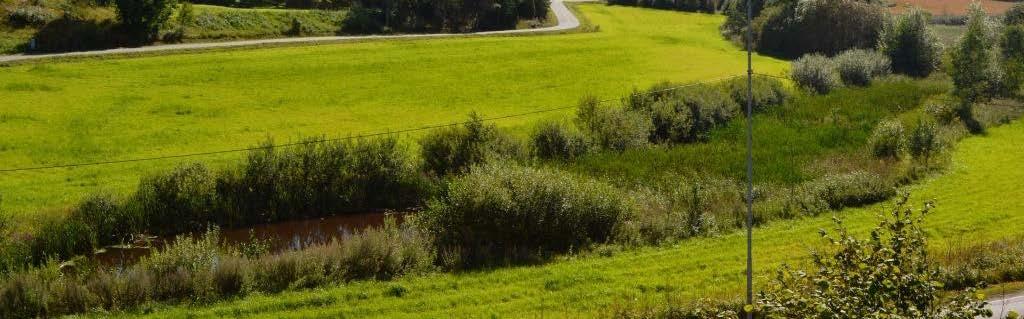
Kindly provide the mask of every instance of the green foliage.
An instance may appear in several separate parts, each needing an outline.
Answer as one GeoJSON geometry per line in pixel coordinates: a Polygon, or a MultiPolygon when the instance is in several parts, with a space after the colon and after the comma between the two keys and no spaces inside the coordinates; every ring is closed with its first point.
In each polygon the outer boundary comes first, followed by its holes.
{"type": "MultiPolygon", "coordinates": [[[[856,171],[845,174],[829,174],[806,184],[802,185],[802,189],[809,194],[812,201],[820,201],[826,208],[837,210],[849,207],[858,207],[868,204],[880,202],[895,195],[895,186],[881,175],[863,171],[856,171]]],[[[819,203],[803,202],[802,204],[809,214],[815,214],[819,212],[814,209],[817,207],[822,207],[819,203]]]]}
{"type": "Polygon", "coordinates": [[[907,149],[912,157],[916,160],[923,162],[924,164],[928,164],[930,159],[941,150],[942,145],[938,135],[938,125],[933,121],[923,119],[919,119],[917,123],[908,136],[907,149]]]}
{"type": "Polygon", "coordinates": [[[913,9],[909,13],[896,17],[894,22],[888,24],[879,43],[879,51],[886,53],[892,63],[893,72],[918,77],[926,77],[940,66],[942,54],[942,46],[934,32],[930,26],[928,13],[919,9],[913,9]]]}
{"type": "Polygon", "coordinates": [[[220,236],[216,228],[197,236],[180,236],[167,246],[154,252],[137,263],[122,269],[108,269],[81,264],[72,273],[52,262],[33,269],[4,276],[0,286],[0,315],[4,318],[32,318],[84,313],[89,310],[114,311],[131,311],[150,301],[169,303],[206,303],[252,293],[269,293],[292,289],[314,288],[354,280],[376,279],[385,280],[431,269],[435,256],[430,240],[419,230],[409,225],[398,226],[393,219],[386,219],[384,226],[354,233],[344,240],[310,247],[306,250],[264,255],[257,258],[239,257],[232,250],[219,246],[220,236]]]}
{"type": "MultiPolygon", "coordinates": [[[[753,111],[756,113],[766,111],[771,107],[783,104],[789,95],[782,82],[776,79],[760,76],[756,76],[752,78],[753,98],[753,111]]],[[[746,79],[738,78],[724,82],[724,89],[740,107],[741,110],[746,110],[748,95],[748,84],[746,79]]]]}
{"type": "Polygon", "coordinates": [[[817,54],[809,54],[802,57],[793,62],[792,66],[791,75],[792,79],[801,87],[811,90],[820,94],[826,94],[833,90],[841,85],[841,81],[834,61],[825,56],[817,54]]]}
{"type": "Polygon", "coordinates": [[[539,124],[532,134],[531,138],[534,156],[543,159],[549,159],[570,160],[587,153],[589,147],[585,138],[582,134],[568,127],[564,123],[556,121],[546,121],[539,124]]]}
{"type": "Polygon", "coordinates": [[[870,148],[874,156],[881,158],[893,158],[898,159],[902,154],[905,148],[905,131],[901,122],[897,120],[886,120],[878,123],[869,141],[870,148]]]}
{"type": "Polygon", "coordinates": [[[155,39],[163,26],[172,15],[177,4],[177,0],[114,0],[119,20],[126,31],[135,36],[138,41],[145,41],[155,39]]]}
{"type": "Polygon", "coordinates": [[[528,261],[547,258],[550,254],[585,248],[590,244],[608,242],[623,219],[632,214],[632,209],[626,198],[610,185],[572,175],[555,169],[524,167],[506,164],[477,166],[471,172],[450,182],[444,195],[430,202],[427,209],[421,213],[424,228],[430,231],[440,250],[452,265],[473,266],[528,261]]]}
{"type": "Polygon", "coordinates": [[[989,99],[996,88],[1002,76],[997,64],[997,58],[995,47],[997,43],[994,31],[988,16],[979,3],[973,3],[970,7],[967,29],[960,39],[950,55],[952,62],[948,71],[954,83],[953,94],[962,100],[963,107],[969,107],[971,104],[989,99]]]}
{"type": "Polygon", "coordinates": [[[650,139],[654,142],[686,143],[707,140],[712,129],[723,125],[736,116],[740,114],[740,107],[731,97],[717,87],[703,85],[701,86],[689,87],[678,90],[664,99],[655,102],[648,111],[650,115],[653,127],[650,134],[650,139]]]}
{"type": "Polygon", "coordinates": [[[1006,12],[1004,16],[1004,24],[1008,26],[1016,25],[1020,25],[1024,24],[1024,3],[1017,3],[1006,12]]]}
{"type": "Polygon", "coordinates": [[[879,39],[885,24],[888,20],[887,9],[871,1],[847,0],[811,0],[809,1],[777,1],[762,11],[753,23],[756,44],[759,51],[790,57],[796,57],[811,53],[819,53],[831,56],[843,51],[856,48],[865,49],[875,47],[879,39]]]}
{"type": "Polygon", "coordinates": [[[972,289],[946,298],[942,290],[941,275],[929,258],[924,233],[920,226],[929,209],[929,204],[919,215],[904,207],[907,200],[904,195],[892,213],[884,217],[877,227],[872,230],[868,239],[859,239],[850,234],[846,227],[837,218],[835,235],[821,234],[829,248],[825,251],[812,253],[813,266],[811,272],[795,271],[785,267],[780,270],[770,290],[759,294],[758,301],[759,310],[765,318],[834,318],[838,315],[860,318],[953,318],[968,319],[991,315],[981,294],[975,295],[972,289]]]}
{"type": "Polygon", "coordinates": [[[550,2],[546,0],[517,0],[451,1],[432,0],[428,1],[402,0],[393,1],[371,0],[355,0],[353,4],[353,13],[344,21],[344,30],[352,32],[428,31],[451,32],[465,32],[483,30],[493,30],[514,29],[519,19],[546,19],[550,2]]]}
{"type": "MultiPolygon", "coordinates": [[[[1005,27],[1000,45],[1005,75],[1005,79],[1002,85],[1006,94],[1013,95],[1019,90],[1024,82],[1024,21],[1020,24],[1010,25],[1005,27]]],[[[1024,5],[1017,5],[1020,7],[1024,7],[1024,5]]],[[[1024,11],[1020,14],[1024,15],[1024,11]]]]}
{"type": "Polygon", "coordinates": [[[711,0],[681,0],[677,1],[665,0],[613,0],[608,2],[609,5],[615,5],[634,6],[670,10],[674,10],[690,12],[701,12],[714,13],[718,11],[720,2],[711,0]]]}
{"type": "Polygon", "coordinates": [[[451,126],[431,131],[419,140],[421,155],[426,170],[438,176],[463,173],[471,166],[497,159],[517,159],[523,156],[522,145],[492,124],[485,124],[480,116],[475,113],[471,113],[468,121],[459,126],[451,126]]]}
{"type": "Polygon", "coordinates": [[[874,79],[891,74],[891,63],[888,56],[871,50],[853,49],[841,53],[833,58],[841,80],[844,84],[854,86],[869,86],[874,79]]]}
{"type": "Polygon", "coordinates": [[[646,145],[648,141],[648,135],[651,129],[651,122],[643,113],[623,108],[604,106],[595,97],[591,96],[583,98],[577,111],[576,123],[592,145],[606,149],[621,151],[646,145]]]}

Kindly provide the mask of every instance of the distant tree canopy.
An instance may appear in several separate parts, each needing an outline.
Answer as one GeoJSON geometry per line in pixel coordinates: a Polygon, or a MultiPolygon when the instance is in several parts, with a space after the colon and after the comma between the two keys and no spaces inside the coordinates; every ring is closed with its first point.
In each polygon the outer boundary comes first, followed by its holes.
{"type": "Polygon", "coordinates": [[[367,33],[398,31],[432,31],[463,32],[483,30],[514,29],[520,19],[543,19],[547,17],[550,4],[550,0],[429,0],[425,1],[409,0],[355,0],[345,28],[348,32],[367,33]]]}
{"type": "Polygon", "coordinates": [[[861,0],[808,0],[804,1],[780,0],[761,10],[760,14],[753,22],[755,44],[759,51],[787,57],[796,57],[808,53],[821,53],[830,56],[849,49],[858,48],[875,48],[889,18],[886,9],[873,1],[861,0]]]}
{"type": "Polygon", "coordinates": [[[159,35],[160,27],[171,17],[178,0],[113,0],[116,6],[118,18],[124,30],[138,41],[145,41],[154,39],[159,35]]]}
{"type": "Polygon", "coordinates": [[[206,4],[222,6],[239,7],[278,7],[302,9],[340,9],[352,6],[352,0],[191,0],[190,2],[198,4],[206,4]]]}

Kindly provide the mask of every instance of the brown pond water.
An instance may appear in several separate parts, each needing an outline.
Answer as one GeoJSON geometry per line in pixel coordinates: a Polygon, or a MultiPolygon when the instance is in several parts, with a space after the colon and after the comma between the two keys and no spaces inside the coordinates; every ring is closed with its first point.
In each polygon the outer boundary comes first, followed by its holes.
{"type": "MultiPolygon", "coordinates": [[[[387,217],[394,217],[397,223],[402,223],[405,213],[381,212],[373,213],[348,214],[344,215],[303,220],[256,225],[248,227],[221,230],[220,235],[222,243],[233,245],[251,242],[253,238],[268,244],[271,252],[277,252],[302,249],[314,245],[326,243],[332,240],[344,240],[354,233],[371,227],[382,226],[387,217]]],[[[145,240],[137,240],[132,244],[105,247],[93,254],[92,259],[102,265],[112,267],[123,267],[133,264],[143,257],[148,255],[154,250],[165,246],[167,242],[158,238],[149,238],[145,240]]]]}

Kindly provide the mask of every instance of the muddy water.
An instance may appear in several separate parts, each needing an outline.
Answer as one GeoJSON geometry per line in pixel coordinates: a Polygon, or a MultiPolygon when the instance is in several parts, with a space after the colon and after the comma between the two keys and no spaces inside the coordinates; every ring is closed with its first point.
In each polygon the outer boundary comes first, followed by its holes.
{"type": "MultiPolygon", "coordinates": [[[[255,239],[267,244],[271,252],[302,249],[314,245],[325,243],[335,239],[344,240],[354,233],[371,227],[382,226],[388,217],[393,217],[399,223],[403,222],[404,213],[390,213],[377,212],[373,213],[351,214],[337,216],[257,225],[249,227],[230,229],[222,229],[220,236],[223,243],[234,245],[251,242],[255,239]]],[[[112,267],[123,267],[133,264],[143,257],[149,255],[153,250],[163,247],[167,243],[157,238],[153,238],[145,241],[137,241],[133,244],[106,247],[96,252],[91,258],[100,264],[112,267]]]]}

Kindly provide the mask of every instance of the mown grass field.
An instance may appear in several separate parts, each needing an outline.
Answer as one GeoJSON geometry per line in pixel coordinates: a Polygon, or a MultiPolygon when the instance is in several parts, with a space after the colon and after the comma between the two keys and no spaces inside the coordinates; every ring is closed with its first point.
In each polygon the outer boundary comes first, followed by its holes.
{"type": "MultiPolygon", "coordinates": [[[[309,136],[344,136],[369,132],[384,132],[463,120],[473,110],[489,117],[575,104],[585,93],[605,98],[621,96],[636,86],[644,87],[662,80],[688,82],[741,74],[745,68],[744,53],[717,33],[723,16],[583,4],[577,10],[600,31],[554,35],[367,42],[329,45],[241,50],[128,58],[93,59],[6,66],[0,79],[0,137],[0,163],[9,168],[137,158],[248,147],[271,136],[279,143],[309,136]]],[[[178,159],[126,164],[30,172],[0,173],[0,191],[5,209],[21,216],[30,216],[39,209],[65,205],[92,191],[123,192],[134,187],[144,173],[169,170],[184,160],[178,159]]],[[[541,117],[558,117],[572,114],[568,111],[499,121],[498,125],[522,130],[541,117]]],[[[756,56],[754,62],[759,72],[777,74],[787,69],[787,62],[756,56]]],[[[193,159],[216,164],[239,160],[244,153],[193,159]]]]}
{"type": "MultiPolygon", "coordinates": [[[[671,247],[651,248],[604,257],[578,257],[545,265],[460,274],[445,274],[402,279],[391,282],[362,282],[329,289],[260,296],[206,306],[155,309],[148,317],[156,318],[237,316],[271,318],[354,317],[391,318],[435,317],[480,318],[596,317],[606,313],[610,307],[633,302],[663,302],[665,298],[733,300],[740,297],[743,289],[745,240],[741,231],[718,237],[687,240],[671,247]],[[405,289],[398,297],[393,291],[405,289]]],[[[944,245],[974,244],[1021,235],[1024,231],[1011,227],[1024,221],[1019,200],[1024,197],[1019,181],[1024,179],[1024,171],[1009,169],[1024,161],[1024,150],[1018,144],[1024,137],[1024,120],[990,130],[987,136],[970,137],[957,146],[949,172],[909,188],[914,206],[919,208],[925,200],[934,200],[937,205],[924,224],[931,237],[931,249],[941,251],[944,245]]],[[[756,230],[755,265],[758,285],[765,283],[774,269],[782,263],[799,264],[819,243],[817,230],[832,227],[831,215],[813,218],[776,222],[756,230]]],[[[890,209],[891,202],[837,213],[852,230],[864,231],[877,223],[877,214],[890,209]]]]}

